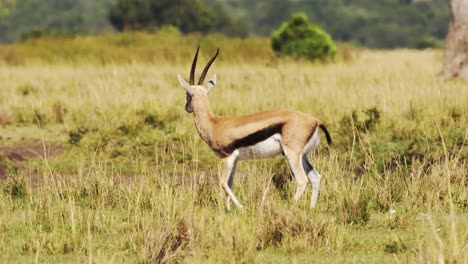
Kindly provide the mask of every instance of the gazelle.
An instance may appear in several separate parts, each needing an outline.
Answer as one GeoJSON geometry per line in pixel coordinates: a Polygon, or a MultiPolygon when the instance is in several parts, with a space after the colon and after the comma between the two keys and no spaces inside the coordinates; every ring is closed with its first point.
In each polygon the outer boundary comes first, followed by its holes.
{"type": "Polygon", "coordinates": [[[273,157],[280,154],[285,155],[297,182],[297,188],[294,198],[297,202],[305,190],[309,178],[312,184],[311,208],[316,206],[321,177],[308,160],[308,154],[319,145],[319,127],[324,131],[328,143],[331,144],[331,137],[324,124],[313,116],[297,111],[286,110],[266,111],[244,116],[216,116],[210,111],[208,95],[216,84],[217,78],[215,73],[206,87],[202,85],[210,67],[219,54],[219,49],[206,65],[199,80],[198,85],[194,85],[194,76],[199,50],[199,46],[192,62],[190,74],[190,83],[186,82],[179,73],[178,78],[179,83],[186,91],[186,101],[185,110],[189,113],[193,113],[196,127],[201,138],[206,142],[216,155],[222,159],[224,168],[219,179],[222,187],[226,193],[227,199],[226,208],[230,210],[230,199],[241,210],[242,206],[231,190],[237,161],[247,159],[273,157]]]}

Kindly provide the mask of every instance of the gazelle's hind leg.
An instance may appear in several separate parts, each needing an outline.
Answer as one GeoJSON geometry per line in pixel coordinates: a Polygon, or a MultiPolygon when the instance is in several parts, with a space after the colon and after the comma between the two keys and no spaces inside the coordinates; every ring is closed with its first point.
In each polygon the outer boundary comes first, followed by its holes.
{"type": "Polygon", "coordinates": [[[220,183],[226,194],[227,198],[227,202],[226,206],[227,210],[230,210],[230,201],[232,200],[235,205],[240,209],[242,209],[242,206],[232,192],[231,188],[233,181],[234,170],[235,170],[237,158],[239,154],[238,151],[234,151],[231,155],[223,159],[223,170],[222,174],[220,178],[220,183]]]}
{"type": "Polygon", "coordinates": [[[308,160],[309,153],[315,150],[318,146],[320,141],[318,131],[318,126],[304,148],[303,153],[301,157],[302,164],[301,165],[310,181],[311,181],[312,187],[311,208],[314,208],[316,205],[319,190],[320,186],[320,175],[313,167],[308,160]]]}
{"type": "Polygon", "coordinates": [[[304,192],[308,182],[306,174],[303,168],[302,169],[300,153],[294,151],[290,149],[285,146],[283,146],[283,151],[289,163],[291,169],[294,175],[296,180],[297,186],[296,192],[294,196],[295,201],[297,201],[301,197],[304,192]]]}
{"type": "Polygon", "coordinates": [[[311,208],[315,208],[317,201],[320,184],[321,177],[320,175],[314,168],[310,163],[307,158],[307,155],[303,155],[302,158],[302,165],[308,177],[311,182],[312,186],[312,187],[311,208]]]}

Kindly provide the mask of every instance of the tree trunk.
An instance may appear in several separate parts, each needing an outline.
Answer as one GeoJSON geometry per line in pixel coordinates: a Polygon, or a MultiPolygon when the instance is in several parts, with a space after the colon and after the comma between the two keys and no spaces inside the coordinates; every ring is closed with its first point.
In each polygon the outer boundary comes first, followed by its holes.
{"type": "Polygon", "coordinates": [[[449,30],[446,40],[445,55],[444,62],[441,74],[444,79],[454,78],[459,77],[468,80],[468,0],[449,0],[449,4],[451,15],[449,30]]]}

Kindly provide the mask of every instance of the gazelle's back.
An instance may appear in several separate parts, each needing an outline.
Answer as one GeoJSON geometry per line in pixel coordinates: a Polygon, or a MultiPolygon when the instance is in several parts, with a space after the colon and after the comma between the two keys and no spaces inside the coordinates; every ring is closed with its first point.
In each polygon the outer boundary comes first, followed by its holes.
{"type": "MultiPolygon", "coordinates": [[[[244,116],[237,116],[215,117],[214,122],[213,135],[217,140],[213,142],[211,147],[221,156],[229,156],[237,149],[243,149],[247,148],[247,151],[254,151],[250,158],[267,157],[271,157],[281,153],[281,145],[287,145],[294,149],[296,145],[300,147],[304,145],[310,138],[320,122],[312,116],[298,111],[286,110],[280,110],[276,111],[266,111],[244,116]],[[268,149],[264,154],[263,149],[268,149]]],[[[249,159],[248,155],[244,157],[249,159]]]]}

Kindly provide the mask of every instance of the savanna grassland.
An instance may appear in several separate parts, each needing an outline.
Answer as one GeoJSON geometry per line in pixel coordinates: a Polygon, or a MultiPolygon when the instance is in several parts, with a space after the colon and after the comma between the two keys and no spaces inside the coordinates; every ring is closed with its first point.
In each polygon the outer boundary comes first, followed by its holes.
{"type": "Polygon", "coordinates": [[[468,194],[467,190],[468,84],[458,81],[441,81],[437,76],[442,60],[442,50],[410,50],[379,51],[361,50],[342,44],[337,62],[326,64],[275,58],[266,39],[231,39],[220,36],[179,35],[164,33],[150,35],[136,33],[93,37],[34,39],[0,48],[0,235],[0,263],[158,263],[162,262],[217,263],[468,263],[468,194]],[[310,160],[323,177],[317,209],[309,209],[311,191],[310,187],[298,203],[293,202],[295,183],[283,158],[240,162],[233,189],[246,210],[226,212],[224,206],[225,199],[218,185],[219,161],[197,135],[192,116],[184,112],[185,92],[177,83],[177,72],[187,78],[192,56],[199,41],[202,47],[199,69],[220,46],[221,54],[208,74],[218,73],[218,84],[210,95],[212,111],[219,115],[246,114],[262,110],[282,108],[297,109],[314,115],[326,123],[335,143],[328,147],[324,141],[310,160]]]}

